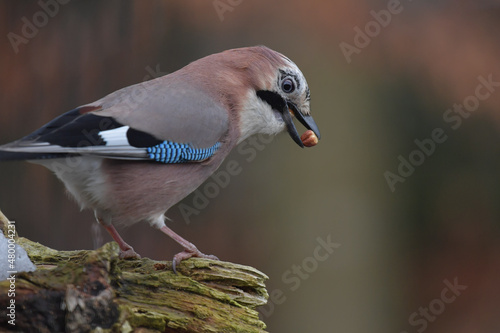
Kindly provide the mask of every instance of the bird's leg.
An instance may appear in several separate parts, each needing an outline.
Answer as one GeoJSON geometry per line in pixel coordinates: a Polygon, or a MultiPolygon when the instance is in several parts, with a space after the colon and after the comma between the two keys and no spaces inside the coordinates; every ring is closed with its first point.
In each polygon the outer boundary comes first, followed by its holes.
{"type": "Polygon", "coordinates": [[[132,247],[127,243],[125,242],[113,225],[105,225],[103,224],[104,227],[114,240],[119,246],[121,251],[120,252],[119,257],[122,259],[140,259],[141,257],[140,255],[136,253],[132,247]]]}
{"type": "Polygon", "coordinates": [[[160,230],[174,240],[184,248],[184,251],[179,253],[174,256],[172,264],[173,271],[176,273],[176,266],[183,260],[190,259],[188,258],[194,257],[205,258],[215,260],[220,260],[216,256],[212,255],[208,255],[204,254],[197,249],[195,245],[188,241],[183,238],[165,225],[160,228],[160,230]]]}

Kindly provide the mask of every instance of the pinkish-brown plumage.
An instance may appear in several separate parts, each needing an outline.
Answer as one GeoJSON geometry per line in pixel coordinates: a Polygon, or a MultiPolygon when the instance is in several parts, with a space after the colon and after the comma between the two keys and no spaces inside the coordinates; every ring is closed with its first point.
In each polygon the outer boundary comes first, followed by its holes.
{"type": "Polygon", "coordinates": [[[223,145],[212,158],[201,163],[177,164],[165,165],[148,161],[133,161],[113,160],[109,159],[104,161],[101,169],[108,185],[105,190],[106,196],[111,199],[105,206],[96,208],[98,216],[102,210],[104,216],[109,213],[112,219],[110,223],[117,225],[130,225],[142,221],[147,221],[154,225],[161,227],[163,223],[163,215],[171,207],[197,188],[216,170],[234,146],[237,140],[238,134],[237,128],[231,128],[223,140],[223,145]]]}

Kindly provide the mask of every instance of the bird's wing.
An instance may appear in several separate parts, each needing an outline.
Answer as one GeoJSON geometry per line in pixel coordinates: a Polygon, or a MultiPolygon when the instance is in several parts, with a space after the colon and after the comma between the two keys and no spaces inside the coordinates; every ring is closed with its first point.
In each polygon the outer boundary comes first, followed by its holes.
{"type": "Polygon", "coordinates": [[[91,104],[85,105],[63,114],[36,131],[20,140],[0,147],[0,159],[32,159],[61,157],[68,154],[89,155],[121,159],[152,160],[165,163],[173,163],[201,161],[213,155],[221,145],[221,141],[228,129],[228,112],[213,98],[195,87],[182,83],[172,84],[164,77],[121,89],[91,104]]]}

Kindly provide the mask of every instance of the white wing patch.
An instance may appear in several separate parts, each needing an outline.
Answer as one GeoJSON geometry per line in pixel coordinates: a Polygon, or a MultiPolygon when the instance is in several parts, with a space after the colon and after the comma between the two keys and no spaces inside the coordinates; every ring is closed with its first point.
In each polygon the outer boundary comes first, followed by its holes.
{"type": "Polygon", "coordinates": [[[123,126],[121,127],[109,130],[99,132],[99,136],[106,142],[106,146],[110,147],[111,146],[126,146],[130,147],[126,134],[128,130],[131,127],[127,126],[123,126]]]}

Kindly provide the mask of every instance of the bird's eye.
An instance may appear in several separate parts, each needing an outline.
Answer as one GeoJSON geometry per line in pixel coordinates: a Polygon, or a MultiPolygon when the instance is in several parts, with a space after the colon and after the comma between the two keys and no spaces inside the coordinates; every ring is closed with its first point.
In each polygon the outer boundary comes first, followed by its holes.
{"type": "Polygon", "coordinates": [[[283,81],[281,85],[282,89],[285,93],[290,93],[294,91],[295,89],[295,85],[292,79],[288,78],[284,80],[283,81]]]}

